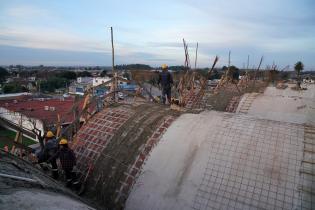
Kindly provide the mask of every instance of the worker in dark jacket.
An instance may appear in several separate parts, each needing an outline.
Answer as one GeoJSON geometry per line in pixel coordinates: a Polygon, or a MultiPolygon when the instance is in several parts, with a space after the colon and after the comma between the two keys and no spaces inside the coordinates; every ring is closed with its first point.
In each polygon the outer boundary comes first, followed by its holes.
{"type": "MultiPolygon", "coordinates": [[[[45,138],[45,142],[43,150],[38,154],[38,163],[40,164],[47,161],[49,159],[57,152],[58,148],[58,144],[54,134],[52,131],[48,131],[46,134],[45,138]]],[[[58,177],[58,169],[55,157],[50,160],[50,163],[52,167],[52,177],[55,179],[59,178],[58,177]]]]}
{"type": "Polygon", "coordinates": [[[65,174],[67,183],[67,186],[69,186],[72,181],[75,177],[73,170],[73,169],[76,164],[76,158],[74,152],[68,147],[68,143],[67,139],[64,138],[60,140],[59,145],[59,149],[55,155],[50,158],[50,160],[59,158],[61,165],[62,168],[65,174]]]}
{"type": "Polygon", "coordinates": [[[173,83],[173,79],[171,74],[168,70],[168,66],[165,64],[163,64],[162,67],[162,71],[159,75],[158,84],[160,85],[162,92],[162,101],[164,105],[166,101],[166,99],[165,95],[167,96],[168,102],[170,105],[171,103],[171,90],[173,83]]]}

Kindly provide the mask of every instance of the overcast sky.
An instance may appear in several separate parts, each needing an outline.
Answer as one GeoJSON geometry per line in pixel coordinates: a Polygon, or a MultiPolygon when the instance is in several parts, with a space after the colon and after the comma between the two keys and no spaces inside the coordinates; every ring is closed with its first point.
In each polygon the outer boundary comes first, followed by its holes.
{"type": "Polygon", "coordinates": [[[154,66],[158,66],[164,63],[171,65],[184,65],[184,53],[181,38],[185,38],[189,45],[191,61],[195,60],[195,44],[199,41],[198,67],[209,67],[216,53],[220,57],[219,66],[227,65],[228,51],[232,51],[231,58],[232,64],[242,67],[247,61],[247,55],[250,55],[250,66],[258,65],[260,56],[264,56],[264,66],[275,62],[280,68],[288,65],[293,66],[296,61],[301,60],[307,69],[315,68],[315,1],[311,0],[237,0],[233,1],[213,0],[140,0],[136,1],[108,0],[37,0],[20,1],[16,0],[0,0],[0,65],[16,64],[35,65],[111,65],[110,25],[114,27],[116,64],[131,63],[144,63],[154,66]]]}

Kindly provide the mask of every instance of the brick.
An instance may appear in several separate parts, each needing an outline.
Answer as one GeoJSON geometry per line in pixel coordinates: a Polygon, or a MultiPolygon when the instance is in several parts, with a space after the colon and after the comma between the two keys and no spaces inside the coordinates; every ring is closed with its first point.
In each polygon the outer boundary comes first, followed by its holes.
{"type": "Polygon", "coordinates": [[[134,180],[130,175],[126,180],[126,184],[130,186],[132,186],[132,185],[134,181],[134,180]]]}

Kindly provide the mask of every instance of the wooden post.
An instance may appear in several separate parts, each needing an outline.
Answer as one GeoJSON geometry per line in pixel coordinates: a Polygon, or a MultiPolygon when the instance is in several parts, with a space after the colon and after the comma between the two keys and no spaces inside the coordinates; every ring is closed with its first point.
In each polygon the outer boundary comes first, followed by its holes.
{"type": "Polygon", "coordinates": [[[116,75],[114,67],[115,64],[114,59],[114,48],[113,33],[113,29],[111,26],[110,30],[111,28],[111,37],[112,53],[112,67],[113,83],[113,87],[114,97],[114,101],[116,101],[116,81],[117,83],[116,79],[116,75]]]}
{"type": "Polygon", "coordinates": [[[249,60],[250,56],[248,54],[247,63],[247,68],[246,68],[248,72],[249,68],[249,60]]]}
{"type": "Polygon", "coordinates": [[[198,47],[198,41],[196,47],[195,61],[195,71],[197,66],[197,61],[198,47]]]}
{"type": "Polygon", "coordinates": [[[256,80],[257,74],[260,68],[263,61],[263,55],[260,60],[259,66],[258,67],[256,71],[255,70],[254,78],[254,82],[253,86],[255,87],[256,80]]]}
{"type": "Polygon", "coordinates": [[[228,62],[228,68],[230,68],[230,66],[231,60],[230,62],[231,51],[229,51],[228,62]]]}

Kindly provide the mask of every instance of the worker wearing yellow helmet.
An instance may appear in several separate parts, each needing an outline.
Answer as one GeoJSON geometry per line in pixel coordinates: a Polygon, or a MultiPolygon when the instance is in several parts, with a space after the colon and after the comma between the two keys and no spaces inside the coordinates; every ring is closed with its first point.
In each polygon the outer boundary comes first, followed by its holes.
{"type": "Polygon", "coordinates": [[[74,178],[75,180],[75,174],[73,171],[73,169],[76,164],[76,158],[74,153],[73,150],[70,149],[68,145],[68,141],[66,138],[62,138],[59,142],[59,149],[57,153],[52,157],[52,159],[55,158],[55,159],[59,158],[61,164],[62,170],[63,170],[66,177],[67,182],[67,186],[70,186],[73,180],[74,178]]]}
{"type": "Polygon", "coordinates": [[[58,149],[58,145],[57,141],[53,132],[49,130],[46,134],[45,137],[44,146],[42,150],[37,154],[38,162],[43,167],[45,166],[41,164],[43,164],[45,161],[46,163],[49,158],[52,169],[52,177],[55,179],[59,178],[58,177],[58,167],[56,161],[56,159],[50,159],[53,155],[54,156],[58,149]]]}
{"type": "Polygon", "coordinates": [[[162,103],[165,104],[166,102],[166,96],[167,98],[169,106],[171,103],[171,90],[173,83],[173,78],[171,74],[168,70],[168,66],[166,64],[162,64],[162,71],[159,75],[158,81],[158,85],[159,85],[162,91],[162,103]]]}
{"type": "Polygon", "coordinates": [[[54,133],[52,131],[48,131],[46,134],[46,138],[53,138],[54,137],[54,133]]]}

